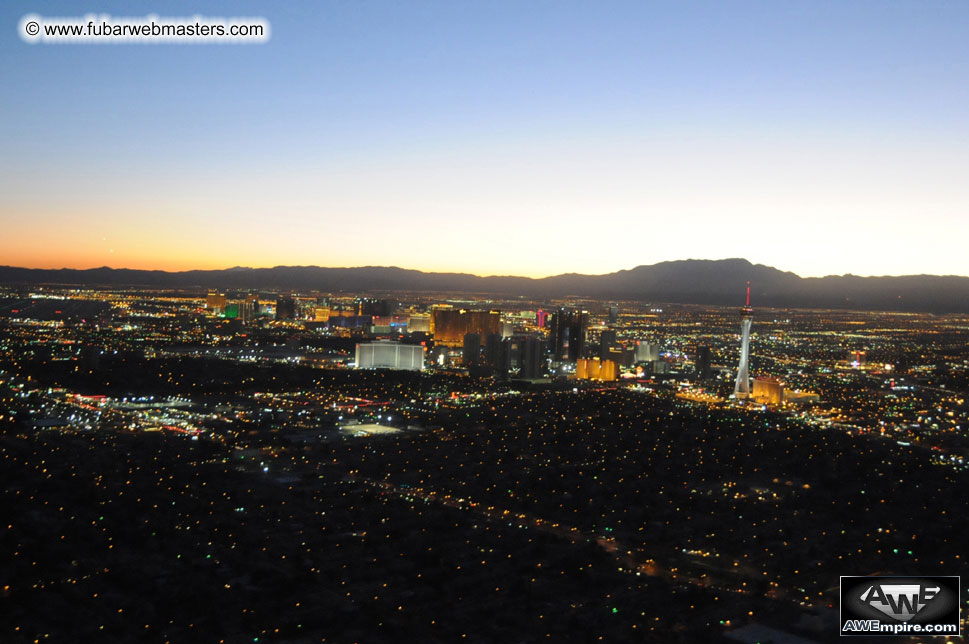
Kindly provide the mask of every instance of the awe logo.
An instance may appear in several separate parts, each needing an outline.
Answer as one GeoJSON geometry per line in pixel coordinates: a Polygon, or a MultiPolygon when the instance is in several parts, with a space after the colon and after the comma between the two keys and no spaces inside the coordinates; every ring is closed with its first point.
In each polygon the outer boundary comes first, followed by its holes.
{"type": "Polygon", "coordinates": [[[861,593],[860,600],[888,616],[900,621],[909,621],[933,599],[938,595],[941,589],[939,586],[932,586],[917,583],[909,584],[874,583],[861,593]]]}
{"type": "Polygon", "coordinates": [[[841,617],[841,636],[951,636],[960,634],[960,578],[955,576],[841,576],[840,581],[841,617]]]}

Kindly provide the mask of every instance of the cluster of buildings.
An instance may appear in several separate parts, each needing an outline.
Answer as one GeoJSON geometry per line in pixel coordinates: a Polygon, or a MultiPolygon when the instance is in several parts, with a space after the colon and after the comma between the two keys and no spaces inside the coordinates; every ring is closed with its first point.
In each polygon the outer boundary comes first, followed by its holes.
{"type": "MultiPolygon", "coordinates": [[[[383,369],[419,371],[429,368],[463,369],[472,374],[532,380],[553,377],[610,382],[625,377],[659,376],[672,378],[683,375],[677,360],[668,359],[657,342],[624,334],[618,305],[609,305],[594,314],[580,306],[561,306],[548,310],[505,312],[482,306],[463,307],[441,302],[405,307],[391,300],[360,297],[333,300],[282,294],[267,300],[251,294],[228,298],[225,293],[210,292],[205,299],[205,311],[212,316],[248,323],[256,322],[273,323],[299,322],[356,340],[353,365],[359,369],[383,369]]],[[[753,316],[748,283],[746,304],[740,311],[740,352],[736,368],[732,399],[777,406],[793,402],[814,402],[816,395],[787,390],[783,381],[768,377],[750,377],[750,345],[753,316]]],[[[693,383],[707,383],[725,368],[714,368],[712,346],[700,343],[691,348],[693,369],[690,375],[693,383]]],[[[856,350],[847,356],[847,366],[865,368],[865,352],[856,350]]]]}
{"type": "MultiPolygon", "coordinates": [[[[381,368],[414,370],[451,367],[465,369],[471,373],[532,380],[551,376],[570,377],[582,380],[616,381],[624,371],[631,373],[667,373],[668,363],[662,359],[659,343],[642,340],[621,340],[618,336],[618,306],[608,307],[608,318],[597,319],[587,310],[571,307],[507,314],[494,310],[476,310],[434,305],[429,312],[389,317],[386,325],[378,318],[373,318],[372,330],[376,333],[389,333],[387,337],[357,344],[355,366],[362,369],[381,368]],[[425,359],[422,363],[413,358],[419,354],[425,359]]],[[[711,375],[711,348],[703,345],[698,352],[698,364],[704,378],[711,375]]]]}

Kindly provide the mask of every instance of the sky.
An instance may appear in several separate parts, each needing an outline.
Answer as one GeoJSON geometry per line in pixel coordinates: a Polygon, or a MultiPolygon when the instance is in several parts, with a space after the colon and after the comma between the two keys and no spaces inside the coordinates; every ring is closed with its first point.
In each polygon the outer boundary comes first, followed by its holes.
{"type": "Polygon", "coordinates": [[[0,264],[43,268],[107,266],[172,270],[283,265],[359,266],[392,265],[426,270],[542,276],[566,272],[603,273],[671,259],[740,257],[804,275],[969,274],[969,3],[959,0],[632,2],[352,0],[297,2],[128,2],[4,0],[0,13],[0,264]],[[18,22],[30,12],[47,17],[106,13],[116,16],[263,16],[272,26],[268,43],[246,45],[30,44],[18,37],[18,22]]]}

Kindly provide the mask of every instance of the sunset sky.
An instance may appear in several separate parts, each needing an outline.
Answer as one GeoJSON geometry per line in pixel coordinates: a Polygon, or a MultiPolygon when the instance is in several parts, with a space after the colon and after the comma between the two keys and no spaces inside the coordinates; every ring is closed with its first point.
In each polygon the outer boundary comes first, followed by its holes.
{"type": "Polygon", "coordinates": [[[850,273],[865,275],[927,273],[969,275],[969,3],[963,1],[559,2],[532,1],[130,2],[7,2],[0,4],[0,225],[0,264],[34,267],[212,268],[311,264],[327,266],[394,265],[420,269],[539,276],[568,272],[601,273],[672,259],[742,257],[808,276],[850,273]],[[273,26],[269,43],[244,45],[29,45],[17,35],[18,20],[27,13],[59,17],[105,12],[117,16],[262,16],[273,26]]]}

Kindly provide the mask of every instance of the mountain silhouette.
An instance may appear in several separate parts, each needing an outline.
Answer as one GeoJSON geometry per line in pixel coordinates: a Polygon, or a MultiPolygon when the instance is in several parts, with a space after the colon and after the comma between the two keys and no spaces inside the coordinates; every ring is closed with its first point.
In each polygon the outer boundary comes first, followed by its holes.
{"type": "Polygon", "coordinates": [[[270,268],[235,267],[222,270],[193,270],[177,272],[109,268],[77,269],[34,269],[0,266],[0,283],[11,285],[39,285],[134,286],[187,289],[272,289],[353,293],[446,292],[551,298],[570,296],[606,299],[725,305],[742,305],[745,283],[751,281],[753,306],[766,307],[830,308],[930,312],[969,312],[969,277],[921,275],[870,277],[847,275],[807,278],[742,259],[706,260],[691,259],[644,265],[603,275],[565,274],[541,278],[506,276],[479,276],[463,273],[435,273],[392,267],[331,268],[312,266],[281,266],[270,268]]]}

